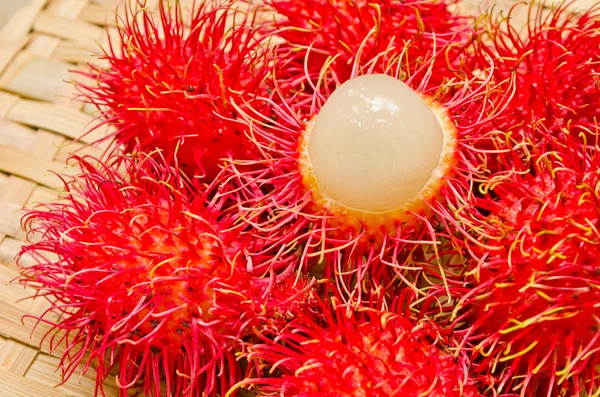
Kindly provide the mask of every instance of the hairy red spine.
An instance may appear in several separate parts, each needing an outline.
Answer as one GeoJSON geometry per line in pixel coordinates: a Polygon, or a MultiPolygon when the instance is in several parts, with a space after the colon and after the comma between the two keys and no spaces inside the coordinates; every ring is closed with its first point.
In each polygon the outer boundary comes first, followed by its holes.
{"type": "Polygon", "coordinates": [[[251,9],[244,11],[236,8],[233,1],[221,0],[215,8],[210,1],[201,1],[191,12],[189,19],[184,16],[179,2],[160,1],[158,17],[140,0],[125,1],[125,17],[118,20],[118,30],[101,58],[108,62],[108,68],[90,64],[88,72],[81,73],[87,78],[78,85],[82,99],[97,106],[102,115],[96,124],[110,124],[117,130],[110,136],[124,152],[139,150],[148,153],[158,148],[172,165],[176,161],[189,174],[210,182],[218,174],[223,158],[254,159],[257,155],[253,146],[248,144],[244,129],[237,121],[237,112],[229,102],[234,99],[240,105],[262,91],[262,84],[268,73],[267,62],[269,51],[268,38],[259,35],[255,26],[256,13],[251,9]],[[86,83],[90,79],[96,83],[86,83]]]}
{"type": "Polygon", "coordinates": [[[48,334],[54,349],[63,342],[67,347],[60,364],[65,380],[83,363],[86,371],[93,361],[98,364],[97,393],[102,393],[101,384],[113,368],[117,370],[121,396],[125,396],[131,388],[141,386],[148,395],[157,397],[166,391],[172,396],[218,395],[240,379],[241,369],[234,353],[240,346],[241,339],[258,318],[262,302],[255,299],[251,277],[246,268],[244,252],[250,244],[236,232],[228,231],[233,220],[222,211],[223,201],[206,195],[190,196],[184,182],[173,169],[148,157],[138,160],[122,158],[119,162],[126,166],[125,176],[100,161],[85,157],[75,159],[82,172],[66,181],[63,200],[28,212],[24,219],[24,226],[31,235],[42,236],[38,241],[25,246],[21,254],[33,257],[33,265],[22,265],[23,275],[20,281],[37,289],[37,295],[47,298],[52,307],[38,320],[65,332],[48,334]]]}
{"type": "Polygon", "coordinates": [[[306,397],[326,396],[331,397],[367,396],[379,397],[400,395],[410,397],[425,395],[434,397],[467,396],[480,396],[476,383],[469,377],[469,365],[463,354],[456,358],[446,350],[448,342],[433,324],[426,321],[420,322],[415,326],[403,315],[382,311],[368,305],[355,310],[338,305],[333,297],[332,302],[320,301],[321,320],[300,317],[293,321],[278,335],[260,334],[260,342],[250,347],[248,351],[248,359],[260,368],[266,364],[270,369],[261,378],[245,379],[238,386],[258,385],[258,396],[272,395],[306,397]]]}
{"type": "Polygon", "coordinates": [[[280,89],[290,95],[299,95],[304,98],[303,103],[309,108],[314,102],[313,94],[328,96],[336,87],[357,74],[356,66],[369,62],[369,73],[384,73],[390,62],[401,65],[403,79],[407,79],[424,67],[432,67],[436,71],[428,78],[432,88],[455,80],[455,71],[461,69],[464,63],[470,62],[464,51],[471,39],[473,32],[472,20],[451,10],[455,4],[454,0],[413,0],[401,2],[360,0],[354,1],[332,0],[285,0],[281,1],[267,1],[269,11],[273,13],[272,24],[266,24],[261,28],[269,32],[274,31],[283,41],[278,47],[279,57],[284,60],[276,71],[280,89]],[[435,65],[428,65],[429,59],[435,59],[435,65]]]}

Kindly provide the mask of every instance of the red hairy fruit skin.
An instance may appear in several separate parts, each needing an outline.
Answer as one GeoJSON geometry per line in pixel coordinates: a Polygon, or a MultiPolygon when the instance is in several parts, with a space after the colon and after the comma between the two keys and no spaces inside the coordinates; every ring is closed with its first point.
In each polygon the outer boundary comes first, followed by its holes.
{"type": "MultiPolygon", "coordinates": [[[[452,314],[451,319],[466,348],[472,352],[472,359],[479,373],[492,375],[496,380],[497,392],[512,392],[524,396],[593,395],[600,386],[600,376],[598,372],[600,343],[600,262],[597,254],[600,241],[600,152],[597,146],[582,146],[569,133],[559,138],[548,133],[543,140],[547,143],[531,149],[535,154],[530,160],[531,172],[503,174],[483,185],[482,196],[472,203],[481,212],[459,220],[465,224],[478,226],[471,229],[471,238],[453,241],[460,248],[469,270],[461,281],[450,288],[456,306],[446,308],[452,314]]],[[[439,296],[446,293],[439,288],[439,296]]]]}
{"type": "Polygon", "coordinates": [[[318,281],[314,278],[307,275],[294,272],[291,267],[276,277],[268,277],[254,282],[255,296],[261,296],[263,301],[265,301],[266,311],[265,317],[268,319],[264,325],[271,327],[277,327],[294,318],[315,305],[315,295],[318,281]]]}
{"type": "Polygon", "coordinates": [[[566,127],[574,137],[583,134],[583,138],[597,142],[597,116],[600,110],[600,82],[598,78],[600,35],[600,7],[594,6],[582,12],[571,12],[572,2],[563,2],[550,9],[538,4],[519,4],[514,7],[508,17],[502,15],[496,20],[490,16],[483,19],[483,32],[473,44],[475,58],[489,57],[494,60],[493,69],[488,71],[496,83],[500,85],[500,92],[510,93],[510,97],[501,116],[495,118],[489,129],[501,131],[497,144],[500,150],[506,141],[505,134],[510,134],[511,138],[520,142],[530,139],[537,140],[542,136],[529,136],[537,129],[532,127],[539,124],[556,134],[566,127]],[[516,26],[510,16],[519,7],[529,7],[528,21],[523,34],[520,26],[516,26]]]}
{"type": "Polygon", "coordinates": [[[121,396],[126,396],[130,388],[142,386],[147,396],[157,397],[165,393],[175,397],[215,396],[239,380],[242,373],[234,352],[259,310],[253,296],[250,275],[246,272],[243,251],[250,248],[243,238],[230,231],[231,222],[221,209],[223,204],[217,199],[186,194],[185,184],[175,171],[147,157],[142,160],[120,159],[127,171],[126,177],[99,161],[86,157],[75,159],[83,171],[65,183],[66,189],[63,201],[30,211],[24,218],[24,227],[31,233],[41,236],[40,240],[24,247],[21,254],[33,257],[35,265],[22,265],[23,276],[19,281],[37,289],[37,295],[47,298],[53,307],[39,320],[65,332],[52,337],[52,345],[67,344],[60,366],[66,380],[82,362],[87,370],[93,362],[98,365],[97,394],[102,394],[101,385],[112,369],[117,370],[121,396]]]}
{"type": "Polygon", "coordinates": [[[464,56],[464,50],[472,36],[471,20],[452,10],[456,2],[452,0],[414,0],[399,2],[383,0],[370,1],[364,0],[351,1],[339,0],[271,0],[266,2],[274,13],[273,25],[265,29],[274,29],[283,40],[278,51],[283,53],[284,62],[275,70],[281,89],[296,92],[302,85],[310,93],[323,91],[328,94],[338,85],[356,75],[356,65],[364,64],[366,60],[372,60],[369,65],[370,73],[384,73],[390,64],[401,64],[405,78],[428,67],[426,60],[436,55],[435,71],[430,78],[431,85],[436,87],[447,81],[454,79],[454,70],[462,69],[462,64],[470,59],[464,56]]]}
{"type": "Polygon", "coordinates": [[[480,396],[475,382],[469,378],[467,361],[461,356],[455,357],[447,351],[442,337],[432,323],[423,322],[414,327],[405,317],[389,312],[383,312],[366,306],[354,311],[344,307],[331,308],[329,304],[321,301],[323,320],[317,322],[300,318],[290,323],[276,339],[270,339],[268,334],[261,335],[262,341],[249,348],[248,359],[261,368],[265,365],[271,369],[263,377],[242,381],[239,386],[258,386],[258,396],[331,397],[349,397],[370,396],[377,397],[398,396],[415,397],[425,395],[435,397],[463,397],[480,396]]]}
{"type": "Polygon", "coordinates": [[[83,74],[97,83],[82,83],[78,85],[82,99],[96,105],[101,112],[100,123],[115,125],[114,141],[126,152],[138,149],[148,154],[158,148],[172,165],[175,160],[187,173],[210,182],[220,170],[221,158],[251,159],[256,157],[254,146],[250,145],[240,124],[236,122],[237,114],[229,101],[234,101],[242,106],[261,90],[261,84],[268,72],[265,65],[268,54],[268,46],[256,32],[253,10],[245,12],[238,10],[231,1],[224,0],[216,7],[207,1],[202,1],[189,13],[182,10],[179,2],[159,1],[158,13],[146,8],[143,0],[127,0],[125,18],[119,20],[118,33],[103,56],[109,63],[108,69],[91,64],[89,71],[83,74]]]}

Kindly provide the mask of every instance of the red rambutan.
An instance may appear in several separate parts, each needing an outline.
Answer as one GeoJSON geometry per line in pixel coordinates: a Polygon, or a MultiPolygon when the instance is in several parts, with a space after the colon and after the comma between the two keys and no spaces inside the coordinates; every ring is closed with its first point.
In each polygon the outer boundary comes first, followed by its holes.
{"type": "Polygon", "coordinates": [[[165,391],[171,396],[215,396],[240,380],[241,370],[234,352],[262,309],[252,293],[257,289],[246,270],[245,250],[250,249],[247,241],[231,230],[231,220],[221,211],[222,201],[202,195],[191,197],[186,191],[184,180],[173,170],[149,157],[139,160],[124,158],[118,161],[126,166],[125,177],[101,162],[85,157],[76,159],[82,173],[65,183],[66,191],[62,201],[30,211],[23,220],[28,232],[41,235],[41,240],[24,247],[22,252],[32,256],[37,264],[23,266],[21,282],[34,287],[52,303],[52,308],[39,319],[64,332],[52,336],[52,347],[64,342],[67,346],[61,362],[63,377],[68,378],[80,363],[84,363],[86,372],[93,361],[98,365],[97,393],[102,393],[101,385],[111,369],[116,369],[122,397],[132,388],[142,386],[147,395],[158,397],[165,391]]]}
{"type": "MultiPolygon", "coordinates": [[[[506,134],[519,141],[537,140],[544,136],[530,136],[538,123],[556,135],[566,127],[574,137],[583,133],[589,136],[597,136],[597,116],[600,111],[600,81],[598,72],[600,39],[600,6],[596,5],[582,12],[572,11],[573,2],[564,1],[549,8],[533,2],[529,6],[528,23],[521,29],[514,25],[511,15],[514,9],[507,16],[501,15],[497,21],[490,16],[482,20],[481,36],[473,41],[473,56],[477,59],[483,56],[496,60],[490,77],[502,92],[514,92],[506,105],[506,111],[491,121],[490,131],[496,130],[500,131],[498,147],[506,143],[506,134]]],[[[524,3],[513,7],[528,7],[524,3]]]]}
{"type": "Polygon", "coordinates": [[[598,298],[594,251],[600,242],[598,232],[598,158],[596,114],[599,110],[597,73],[598,55],[598,7],[579,13],[568,12],[566,2],[549,10],[538,6],[537,12],[521,34],[504,18],[500,24],[488,18],[488,39],[476,40],[475,54],[494,57],[494,66],[483,70],[501,93],[503,111],[496,113],[471,141],[472,153],[476,154],[469,162],[475,172],[452,186],[456,197],[463,197],[436,211],[446,229],[451,228],[449,249],[440,247],[426,262],[438,263],[441,250],[448,254],[446,270],[435,278],[446,278],[444,288],[435,284],[429,292],[437,298],[451,294],[452,300],[441,303],[444,314],[432,314],[440,321],[449,311],[451,327],[463,338],[463,347],[472,352],[471,358],[479,373],[490,375],[497,393],[516,392],[523,396],[596,395],[600,389],[600,376],[598,372],[598,298]]]}
{"type": "Polygon", "coordinates": [[[456,2],[452,0],[414,0],[399,2],[379,0],[374,1],[360,0],[354,1],[332,0],[272,0],[266,2],[273,13],[273,24],[263,26],[263,30],[274,30],[283,41],[278,47],[279,57],[284,59],[276,70],[279,86],[282,91],[302,94],[303,89],[307,92],[306,102],[310,106],[313,100],[310,96],[315,93],[327,96],[338,86],[356,75],[355,65],[365,64],[365,60],[371,60],[370,73],[384,73],[388,63],[402,64],[402,76],[404,80],[423,68],[431,67],[427,60],[434,58],[436,72],[429,79],[431,86],[438,87],[445,81],[454,79],[454,71],[460,69],[463,62],[470,62],[463,52],[472,34],[471,18],[460,16],[453,8],[456,2]],[[384,53],[390,56],[377,57],[384,53]]]}
{"type": "Polygon", "coordinates": [[[81,97],[97,106],[102,114],[99,122],[113,124],[117,131],[110,136],[127,152],[139,149],[146,154],[158,148],[171,165],[176,156],[179,165],[189,174],[210,182],[220,170],[221,158],[256,158],[255,147],[249,144],[241,125],[236,122],[237,112],[228,102],[234,98],[239,103],[250,101],[253,95],[261,92],[261,84],[269,71],[265,68],[269,45],[258,34],[254,26],[255,12],[250,9],[243,11],[230,0],[224,0],[217,3],[202,1],[192,9],[188,19],[183,13],[179,2],[159,1],[159,15],[147,8],[144,0],[130,0],[125,2],[125,18],[119,21],[118,36],[113,39],[104,55],[110,66],[106,69],[90,64],[90,70],[83,74],[98,83],[79,85],[81,97]]]}
{"type": "Polygon", "coordinates": [[[288,324],[280,335],[259,334],[261,342],[249,347],[247,356],[251,363],[257,363],[257,368],[268,368],[268,377],[247,379],[239,383],[238,387],[251,385],[258,386],[258,396],[335,397],[366,396],[378,397],[399,396],[413,397],[422,396],[440,397],[479,396],[476,383],[469,378],[469,365],[463,356],[455,357],[447,351],[446,340],[441,335],[434,324],[424,321],[414,326],[406,318],[391,312],[384,312],[368,307],[362,307],[354,311],[336,304],[337,300],[333,297],[332,302],[320,301],[323,318],[317,321],[300,317],[288,324]]]}
{"type": "MultiPolygon", "coordinates": [[[[453,241],[455,247],[461,247],[459,263],[463,261],[468,271],[458,283],[451,283],[450,293],[456,299],[444,307],[453,314],[450,319],[465,348],[469,350],[477,372],[495,377],[497,392],[517,392],[522,396],[597,395],[600,389],[600,354],[600,262],[597,254],[600,238],[600,151],[599,146],[583,146],[570,134],[558,137],[546,131],[543,144],[530,148],[533,154],[528,164],[533,169],[490,180],[482,186],[482,196],[473,200],[472,206],[480,210],[470,212],[470,217],[462,220],[465,224],[480,225],[470,231],[472,237],[453,241]]],[[[446,291],[438,287],[437,295],[445,295],[446,291]]]]}

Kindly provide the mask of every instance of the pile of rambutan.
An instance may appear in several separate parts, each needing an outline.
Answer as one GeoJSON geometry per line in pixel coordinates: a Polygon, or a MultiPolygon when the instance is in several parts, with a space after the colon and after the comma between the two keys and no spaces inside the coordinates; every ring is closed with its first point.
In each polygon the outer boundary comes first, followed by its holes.
{"type": "Polygon", "coordinates": [[[52,307],[36,320],[52,325],[51,347],[65,346],[59,367],[65,380],[78,371],[97,371],[96,396],[104,396],[103,382],[114,375],[121,395],[185,397],[246,395],[300,397],[599,396],[600,392],[600,148],[596,115],[600,115],[600,7],[575,13],[570,4],[529,6],[530,22],[521,30],[505,15],[460,16],[454,0],[366,1],[325,0],[199,1],[189,10],[177,1],[160,0],[156,8],[142,0],[126,0],[118,32],[102,55],[110,67],[89,66],[84,83],[77,83],[81,99],[95,105],[101,113],[95,126],[113,125],[109,148],[101,158],[73,155],[60,200],[28,211],[22,221],[31,239],[21,252],[35,261],[19,261],[23,273],[18,281],[35,289],[52,307]]]}

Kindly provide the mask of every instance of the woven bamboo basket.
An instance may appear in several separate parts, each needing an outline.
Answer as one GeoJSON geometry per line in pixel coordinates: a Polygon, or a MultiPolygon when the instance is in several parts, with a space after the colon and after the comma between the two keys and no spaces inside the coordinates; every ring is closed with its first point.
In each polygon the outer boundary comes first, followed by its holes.
{"type": "MultiPolygon", "coordinates": [[[[61,377],[56,371],[62,351],[60,347],[52,353],[47,342],[41,343],[42,337],[49,331],[49,326],[41,324],[34,328],[34,320],[23,319],[24,314],[40,315],[48,306],[43,300],[24,299],[31,295],[31,291],[10,283],[19,274],[14,259],[25,238],[20,226],[21,208],[56,199],[61,183],[51,171],[64,172],[66,157],[99,136],[88,136],[80,142],[73,142],[95,118],[93,109],[73,100],[74,88],[70,83],[70,70],[82,69],[87,62],[102,62],[91,54],[108,43],[110,32],[115,30],[115,9],[121,0],[27,0],[25,6],[9,17],[7,10],[2,10],[14,0],[0,0],[0,22],[8,20],[0,29],[0,397],[93,397],[95,383],[93,371],[81,376],[74,376],[67,382],[58,386],[61,377]]],[[[461,5],[461,12],[467,14],[488,6],[470,0],[461,5]]],[[[119,395],[113,379],[108,379],[105,391],[111,397],[119,395]]],[[[527,7],[521,7],[513,18],[522,24],[527,16],[527,7]]],[[[505,0],[500,4],[496,4],[495,12],[508,9],[515,1],[505,0]]],[[[575,4],[579,9],[591,6],[592,0],[580,0],[575,4]]],[[[98,154],[102,149],[85,147],[84,152],[98,154]]],[[[158,0],[148,1],[150,7],[156,7],[158,0]]]]}

